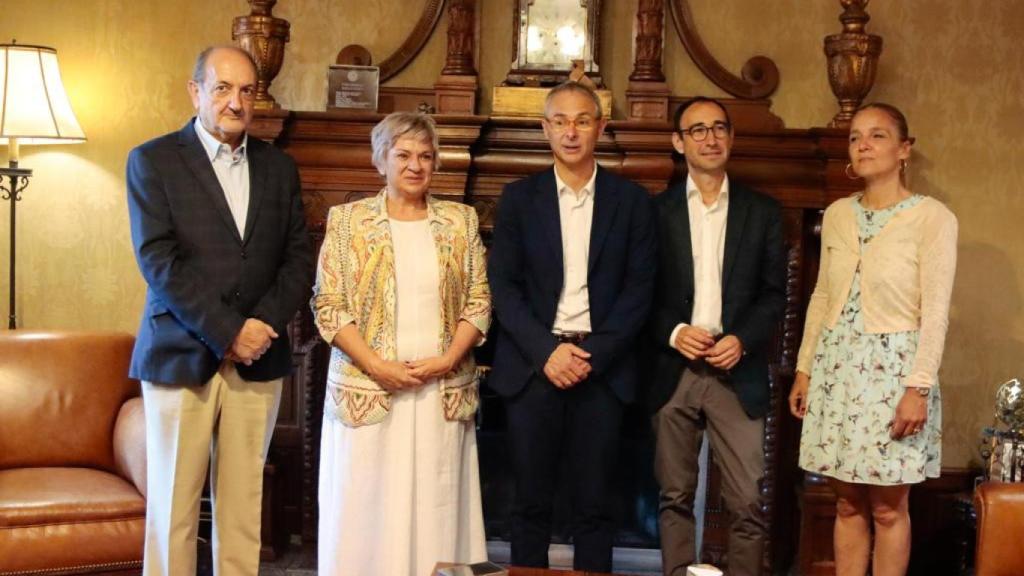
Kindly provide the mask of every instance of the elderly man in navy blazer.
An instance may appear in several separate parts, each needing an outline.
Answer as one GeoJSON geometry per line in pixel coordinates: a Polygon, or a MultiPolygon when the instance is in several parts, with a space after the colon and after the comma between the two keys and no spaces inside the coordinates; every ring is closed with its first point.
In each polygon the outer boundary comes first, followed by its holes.
{"type": "Polygon", "coordinates": [[[257,70],[248,54],[236,47],[214,47],[201,52],[188,88],[197,115],[180,130],[143,144],[132,151],[127,164],[128,199],[132,238],[139,268],[148,286],[146,303],[131,364],[131,376],[142,380],[145,407],[148,461],[145,575],[192,575],[196,568],[196,533],[201,493],[208,468],[214,512],[213,552],[216,575],[254,575],[258,573],[263,468],[279,405],[282,379],[291,370],[291,352],[285,327],[310,295],[314,263],[302,209],[298,173],[292,160],[268,144],[245,135],[253,114],[257,70]]]}
{"type": "Polygon", "coordinates": [[[606,122],[595,92],[571,81],[552,89],[546,100],[543,128],[554,155],[554,167],[506,186],[498,207],[488,271],[494,307],[500,327],[489,385],[505,398],[516,489],[511,527],[512,565],[547,567],[553,497],[562,459],[567,460],[573,514],[571,525],[575,569],[610,572],[612,567],[613,513],[613,473],[624,404],[633,401],[638,377],[633,344],[647,317],[653,289],[656,243],[653,208],[645,189],[598,166],[593,154],[606,122]]]}

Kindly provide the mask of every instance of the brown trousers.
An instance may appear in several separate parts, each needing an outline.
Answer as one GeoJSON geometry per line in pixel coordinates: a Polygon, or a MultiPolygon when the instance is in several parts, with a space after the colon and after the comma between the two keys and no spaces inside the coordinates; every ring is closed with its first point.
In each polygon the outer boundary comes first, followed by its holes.
{"type": "Polygon", "coordinates": [[[699,471],[698,457],[705,428],[710,435],[709,441],[721,474],[723,496],[733,519],[729,531],[726,574],[730,576],[756,576],[760,574],[766,533],[766,523],[761,510],[759,483],[764,471],[763,418],[751,419],[746,415],[730,385],[720,377],[720,372],[701,364],[684,370],[673,396],[652,418],[656,437],[655,475],[660,487],[659,524],[665,576],[685,575],[687,566],[697,560],[695,546],[695,524],[693,506],[699,471]]]}

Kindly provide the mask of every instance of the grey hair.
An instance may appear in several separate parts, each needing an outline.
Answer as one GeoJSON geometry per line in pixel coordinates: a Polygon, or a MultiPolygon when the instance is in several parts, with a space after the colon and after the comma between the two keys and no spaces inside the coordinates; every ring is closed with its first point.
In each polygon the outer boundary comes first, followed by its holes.
{"type": "Polygon", "coordinates": [[[205,48],[198,55],[193,69],[192,80],[198,84],[203,84],[205,80],[206,76],[207,61],[212,53],[219,50],[233,51],[243,56],[251,65],[254,72],[258,71],[255,61],[249,53],[243,49],[237,46],[228,44],[212,45],[205,48]]]}
{"type": "Polygon", "coordinates": [[[544,110],[546,115],[551,102],[556,95],[565,92],[574,92],[583,94],[590,98],[595,105],[596,113],[596,118],[599,119],[603,117],[603,112],[601,102],[599,97],[595,91],[587,86],[581,84],[571,80],[568,80],[552,88],[546,96],[544,110]]]}
{"type": "Polygon", "coordinates": [[[434,119],[429,115],[412,112],[393,112],[387,116],[376,125],[371,132],[372,162],[382,176],[386,173],[387,154],[401,137],[411,137],[429,141],[434,152],[434,158],[433,167],[435,171],[440,168],[439,139],[434,119]]]}

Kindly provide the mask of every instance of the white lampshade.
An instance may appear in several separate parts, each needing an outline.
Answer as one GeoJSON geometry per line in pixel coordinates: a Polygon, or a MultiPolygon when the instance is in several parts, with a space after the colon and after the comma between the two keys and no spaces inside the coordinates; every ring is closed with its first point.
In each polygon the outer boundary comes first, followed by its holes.
{"type": "Polygon", "coordinates": [[[50,47],[12,44],[0,44],[0,145],[8,144],[13,137],[19,144],[63,144],[85,142],[85,136],[73,112],[61,79],[56,51],[50,47]]]}

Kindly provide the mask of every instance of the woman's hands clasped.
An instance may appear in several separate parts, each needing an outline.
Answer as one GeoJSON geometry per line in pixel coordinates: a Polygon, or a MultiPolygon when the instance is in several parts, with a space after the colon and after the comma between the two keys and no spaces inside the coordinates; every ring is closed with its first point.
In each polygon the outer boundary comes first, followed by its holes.
{"type": "Polygon", "coordinates": [[[423,385],[431,379],[441,377],[450,372],[456,367],[457,362],[448,354],[418,360],[401,362],[384,360],[379,359],[367,368],[371,378],[387,391],[394,392],[414,389],[423,385]]]}
{"type": "Polygon", "coordinates": [[[457,361],[448,354],[419,360],[403,362],[408,369],[411,375],[424,381],[434,378],[441,377],[455,369],[457,361]]]}
{"type": "Polygon", "coordinates": [[[368,367],[369,374],[376,383],[389,392],[394,392],[413,389],[424,384],[424,379],[415,376],[412,371],[405,363],[379,359],[368,367]]]}

